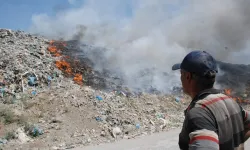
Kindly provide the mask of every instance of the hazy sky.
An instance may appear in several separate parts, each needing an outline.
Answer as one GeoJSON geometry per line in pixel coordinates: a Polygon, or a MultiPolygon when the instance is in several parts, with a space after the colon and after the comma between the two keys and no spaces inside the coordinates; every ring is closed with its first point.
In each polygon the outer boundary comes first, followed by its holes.
{"type": "Polygon", "coordinates": [[[5,28],[16,29],[27,30],[31,24],[32,23],[31,19],[33,15],[38,14],[47,14],[51,16],[55,15],[56,12],[66,9],[74,7],[78,7],[83,1],[84,0],[0,0],[0,28],[5,28]]]}
{"type": "MultiPolygon", "coordinates": [[[[76,9],[82,7],[84,7],[86,0],[0,0],[0,28],[8,28],[16,30],[17,29],[24,30],[28,30],[29,28],[32,24],[32,18],[33,16],[45,14],[47,16],[51,17],[55,16],[58,12],[63,12],[69,10],[76,9]]],[[[135,5],[136,1],[130,0],[125,0],[121,1],[119,0],[115,1],[111,0],[105,1],[100,0],[100,2],[95,0],[89,0],[86,5],[89,5],[89,3],[92,3],[98,7],[95,8],[104,10],[105,9],[112,9],[114,8],[109,8],[109,3],[112,5],[116,3],[120,3],[120,8],[116,8],[119,10],[116,10],[119,15],[123,14],[122,18],[123,17],[128,17],[132,15],[133,11],[133,5],[135,5]]],[[[169,5],[168,7],[168,11],[174,11],[178,6],[169,5]]],[[[183,0],[179,0],[177,1],[181,1],[183,0]]]]}

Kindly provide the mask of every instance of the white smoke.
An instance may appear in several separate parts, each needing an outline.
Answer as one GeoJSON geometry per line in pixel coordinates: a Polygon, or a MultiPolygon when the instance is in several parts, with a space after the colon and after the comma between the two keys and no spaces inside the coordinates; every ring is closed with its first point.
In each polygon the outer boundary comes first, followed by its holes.
{"type": "Polygon", "coordinates": [[[162,91],[168,91],[171,87],[180,83],[178,74],[180,72],[172,72],[171,68],[174,63],[181,62],[184,56],[193,49],[199,49],[206,50],[213,54],[216,59],[234,63],[250,63],[250,59],[241,59],[250,56],[250,52],[247,51],[249,47],[250,30],[250,1],[242,0],[216,0],[212,1],[206,0],[193,0],[189,1],[179,0],[172,1],[168,0],[85,0],[82,6],[74,9],[69,9],[59,13],[55,16],[49,16],[46,14],[39,14],[32,17],[33,23],[31,27],[32,32],[39,33],[54,38],[62,37],[67,40],[73,38],[79,30],[79,25],[84,26],[81,40],[86,43],[108,48],[110,51],[106,52],[102,57],[102,61],[97,60],[93,57],[97,69],[106,69],[119,72],[123,77],[129,87],[134,88],[142,88],[148,84],[162,91]],[[151,69],[150,75],[141,75],[145,69],[151,69]]]}

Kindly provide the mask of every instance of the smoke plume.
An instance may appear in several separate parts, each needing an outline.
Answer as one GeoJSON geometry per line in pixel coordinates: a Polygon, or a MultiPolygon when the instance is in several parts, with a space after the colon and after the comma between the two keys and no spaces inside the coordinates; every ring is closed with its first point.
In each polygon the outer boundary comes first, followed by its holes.
{"type": "MultiPolygon", "coordinates": [[[[244,0],[216,0],[212,1],[206,0],[192,0],[188,1],[182,0],[177,0],[173,1],[167,0],[85,0],[83,4],[79,7],[58,12],[56,16],[49,16],[46,14],[37,14],[32,17],[33,24],[30,28],[31,32],[38,33],[52,38],[77,39],[82,42],[100,47],[104,47],[109,50],[103,52],[101,49],[89,52],[89,57],[95,64],[95,69],[102,71],[108,70],[123,78],[124,84],[133,89],[146,89],[150,87],[166,92],[170,90],[174,86],[180,84],[179,77],[179,72],[175,72],[171,71],[171,66],[177,62],[181,62],[184,56],[190,51],[195,49],[199,49],[208,51],[218,60],[233,63],[237,63],[250,64],[250,59],[246,58],[250,56],[249,48],[250,28],[250,1],[244,0]]],[[[76,2],[71,0],[70,3],[76,2]]]]}

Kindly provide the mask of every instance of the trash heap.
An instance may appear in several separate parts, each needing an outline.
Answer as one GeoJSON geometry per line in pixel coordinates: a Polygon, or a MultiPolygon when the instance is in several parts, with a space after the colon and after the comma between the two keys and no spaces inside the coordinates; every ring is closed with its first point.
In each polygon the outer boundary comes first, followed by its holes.
{"type": "Polygon", "coordinates": [[[23,31],[13,31],[6,29],[0,29],[0,54],[1,52],[0,61],[0,92],[2,98],[5,95],[12,95],[18,97],[18,93],[29,93],[35,96],[37,92],[44,90],[44,88],[49,86],[54,79],[60,76],[60,72],[54,65],[54,61],[47,49],[49,42],[47,39],[22,32],[23,31]]]}
{"type": "MultiPolygon", "coordinates": [[[[0,29],[0,132],[0,148],[9,149],[16,147],[23,149],[29,149],[33,145],[37,146],[39,142],[43,144],[38,147],[49,149],[63,149],[79,145],[94,145],[100,143],[110,142],[124,138],[128,139],[143,135],[149,134],[166,130],[180,126],[183,119],[182,114],[186,101],[184,97],[147,95],[136,95],[130,96],[132,92],[122,86],[122,81],[108,73],[104,74],[93,69],[92,63],[77,46],[77,41],[52,41],[40,36],[36,36],[20,31],[14,31],[6,29],[0,29]],[[82,53],[81,60],[74,57],[82,53]]],[[[93,48],[85,44],[84,49],[93,48]]]]}

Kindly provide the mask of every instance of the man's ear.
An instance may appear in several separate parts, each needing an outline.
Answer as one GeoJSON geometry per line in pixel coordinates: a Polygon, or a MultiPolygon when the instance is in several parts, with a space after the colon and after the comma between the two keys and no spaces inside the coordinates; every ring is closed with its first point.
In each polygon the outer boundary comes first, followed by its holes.
{"type": "Polygon", "coordinates": [[[186,76],[187,81],[191,81],[192,77],[192,75],[189,71],[188,73],[187,71],[186,76]]]}

